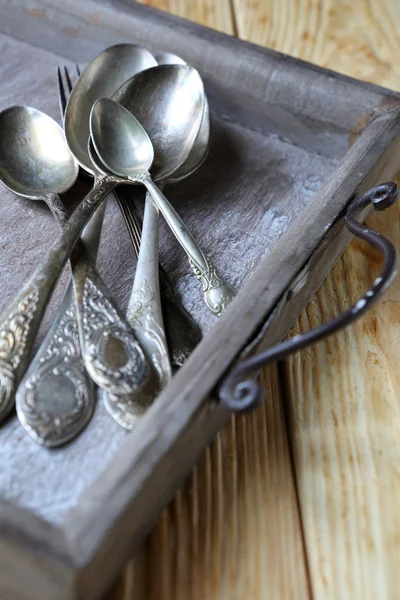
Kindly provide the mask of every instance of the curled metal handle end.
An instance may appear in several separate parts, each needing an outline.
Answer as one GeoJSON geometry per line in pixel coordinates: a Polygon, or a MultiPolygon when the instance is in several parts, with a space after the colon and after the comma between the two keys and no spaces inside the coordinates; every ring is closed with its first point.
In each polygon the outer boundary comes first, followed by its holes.
{"type": "Polygon", "coordinates": [[[367,191],[364,195],[360,197],[360,202],[365,196],[365,200],[371,202],[374,207],[376,211],[381,211],[386,209],[393,205],[396,201],[398,196],[398,190],[397,185],[393,182],[387,182],[376,186],[367,191]]]}
{"type": "Polygon", "coordinates": [[[254,379],[237,382],[236,379],[231,381],[227,378],[221,387],[219,392],[220,400],[231,410],[235,412],[246,412],[253,409],[263,401],[265,395],[258,382],[254,379]]]}
{"type": "Polygon", "coordinates": [[[380,274],[366,293],[352,307],[326,323],[305,333],[284,341],[260,354],[238,363],[225,378],[219,388],[219,396],[221,401],[226,407],[235,412],[245,412],[255,407],[264,396],[259,383],[254,377],[256,372],[265,365],[279,360],[320,340],[344,327],[349,325],[368,310],[378,299],[390,284],[396,274],[397,260],[396,251],[390,241],[380,234],[357,220],[357,216],[368,204],[372,204],[377,211],[383,210],[394,204],[398,195],[397,185],[391,181],[373,187],[352,202],[344,218],[345,224],[351,233],[367,241],[382,252],[384,260],[380,274]]]}

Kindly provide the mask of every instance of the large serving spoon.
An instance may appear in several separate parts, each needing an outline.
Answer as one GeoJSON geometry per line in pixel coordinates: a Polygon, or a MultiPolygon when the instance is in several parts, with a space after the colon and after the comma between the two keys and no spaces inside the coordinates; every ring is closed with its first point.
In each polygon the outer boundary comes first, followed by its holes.
{"type": "MultiPolygon", "coordinates": [[[[146,394],[138,392],[122,396],[105,392],[103,396],[104,405],[109,413],[119,424],[128,429],[132,429],[137,421],[158,393],[168,382],[171,376],[171,371],[162,314],[159,281],[158,257],[159,231],[159,212],[157,207],[151,200],[150,193],[146,193],[142,235],[136,270],[130,299],[127,312],[127,319],[134,329],[143,348],[154,364],[158,373],[159,381],[157,386],[153,385],[146,394]]],[[[204,113],[200,129],[190,153],[184,164],[165,182],[159,182],[159,186],[180,181],[198,169],[207,155],[210,130],[210,124],[208,103],[205,97],[204,102],[204,113]]],[[[172,54],[156,55],[158,64],[187,64],[179,57],[172,54]]],[[[91,142],[89,142],[89,156],[98,169],[108,172],[106,167],[102,164],[91,142]]]]}
{"type": "MultiPolygon", "coordinates": [[[[141,102],[136,100],[141,97],[143,80],[150,80],[155,69],[151,69],[132,78],[113,98],[129,106],[134,105],[135,114],[139,114],[141,121],[146,123],[154,142],[154,151],[151,139],[137,119],[129,117],[130,112],[106,99],[99,100],[93,107],[91,115],[91,135],[96,151],[104,165],[112,172],[131,181],[140,182],[144,184],[176,237],[188,255],[190,264],[196,276],[202,282],[205,302],[212,312],[218,316],[222,313],[236,294],[235,290],[218,275],[215,268],[201,250],[183,222],[162,193],[153,182],[149,170],[152,166],[155,179],[167,179],[165,172],[173,161],[175,152],[179,151],[180,136],[178,135],[180,119],[180,106],[173,106],[166,122],[168,127],[163,126],[163,100],[159,98],[157,89],[147,112],[140,110],[141,102]]],[[[157,68],[166,72],[179,67],[172,65],[157,68]]],[[[190,68],[182,66],[178,69],[190,68]]]]}
{"type": "MultiPolygon", "coordinates": [[[[165,170],[174,159],[179,147],[180,140],[179,135],[181,115],[181,106],[169,103],[166,108],[166,98],[155,88],[151,100],[148,93],[148,84],[156,70],[164,70],[166,75],[176,69],[187,70],[191,67],[168,64],[139,73],[122,85],[112,98],[134,115],[145,130],[154,147],[154,158],[151,169],[154,181],[166,180],[165,170]]],[[[176,212],[148,175],[143,178],[142,182],[146,187],[179,242],[189,257],[189,262],[196,276],[203,285],[204,299],[209,309],[218,316],[223,312],[236,294],[234,288],[224,281],[210,261],[199,247],[193,237],[176,212]]],[[[98,107],[96,112],[92,112],[91,133],[97,153],[111,172],[127,175],[129,171],[129,161],[134,160],[134,164],[141,161],[140,151],[126,156],[123,162],[119,161],[123,153],[113,151],[113,157],[106,150],[106,136],[113,127],[112,123],[107,124],[107,110],[102,114],[98,107]],[[115,170],[117,164],[123,170],[115,170]],[[105,152],[110,159],[105,159],[105,152]]],[[[199,151],[205,156],[209,141],[209,114],[207,103],[203,116],[202,125],[198,142],[190,157],[196,164],[199,151]]],[[[132,141],[131,146],[136,144],[133,127],[130,137],[132,141]]],[[[185,165],[189,173],[193,167],[189,159],[185,165]]],[[[122,129],[117,127],[114,132],[123,134],[122,129]]],[[[125,144],[130,141],[125,135],[125,144]]]]}
{"type": "MultiPolygon", "coordinates": [[[[170,54],[157,55],[157,60],[145,49],[129,44],[121,44],[108,48],[94,59],[86,68],[80,77],[70,96],[65,124],[66,134],[71,150],[80,162],[84,172],[93,174],[93,166],[87,152],[87,145],[90,111],[93,103],[100,97],[108,97],[120,87],[125,80],[140,71],[165,62],[177,64],[187,64],[178,57],[170,54]]],[[[166,277],[163,277],[163,311],[166,317],[167,336],[173,364],[176,368],[183,363],[200,339],[200,334],[196,325],[177,299],[166,277]]],[[[116,190],[115,195],[120,202],[121,190],[116,190]]],[[[130,204],[132,199],[128,197],[127,211],[131,212],[130,204]]],[[[166,347],[162,351],[162,356],[169,356],[166,347]]],[[[136,320],[136,328],[141,326],[136,320]]]]}
{"type": "MultiPolygon", "coordinates": [[[[133,317],[127,315],[145,352],[155,367],[162,385],[172,376],[167,345],[164,332],[159,294],[154,294],[154,285],[148,294],[147,287],[145,305],[140,299],[144,292],[141,288],[136,295],[138,308],[143,308],[141,317],[138,309],[133,317]]],[[[73,91],[68,102],[65,123],[66,137],[71,150],[83,168],[94,176],[96,185],[101,176],[98,167],[87,153],[87,145],[83,149],[81,131],[84,131],[84,125],[76,134],[76,128],[80,121],[84,124],[88,121],[86,96],[89,94],[92,100],[102,87],[101,81],[97,82],[93,92],[93,81],[101,75],[101,54],[85,69],[73,91]]],[[[187,157],[191,149],[190,145],[197,135],[199,130],[201,104],[193,104],[193,100],[203,92],[203,86],[193,84],[193,71],[196,75],[196,84],[199,78],[196,72],[192,69],[181,77],[179,83],[184,82],[180,88],[169,78],[154,76],[154,86],[165,86],[169,97],[182,105],[182,142],[180,151],[175,158],[173,169],[178,168],[187,157]],[[185,120],[185,109],[189,114],[185,120]]],[[[107,68],[102,77],[108,78],[105,94],[111,89],[110,78],[113,82],[114,90],[119,87],[113,73],[107,70],[111,55],[114,60],[126,61],[126,56],[119,55],[124,46],[111,47],[103,53],[107,68]]],[[[149,390],[142,390],[138,393],[132,392],[141,408],[148,405],[150,399],[159,389],[159,385],[155,386],[154,381],[149,390]]],[[[145,242],[154,248],[158,239],[149,235],[145,242]]],[[[152,56],[151,65],[156,62],[152,56]]],[[[148,260],[145,268],[150,266],[148,260]]],[[[147,232],[153,229],[146,227],[147,232]]],[[[131,54],[130,61],[134,60],[131,54]]],[[[145,253],[148,257],[150,253],[145,253]]]]}
{"type": "MultiPolygon", "coordinates": [[[[165,355],[163,351],[165,339],[162,324],[161,304],[159,298],[158,245],[158,208],[150,199],[148,192],[146,195],[142,237],[135,276],[127,313],[127,319],[134,328],[143,348],[150,354],[159,375],[159,384],[148,389],[146,395],[142,391],[123,396],[104,392],[103,397],[104,405],[109,413],[119,424],[128,429],[132,429],[137,421],[152,401],[157,393],[169,380],[168,364],[165,360],[165,355]]],[[[209,108],[206,100],[201,127],[188,158],[182,166],[164,182],[158,184],[175,183],[187,177],[199,168],[204,161],[207,154],[210,129],[209,108]]],[[[88,151],[91,159],[98,169],[106,173],[110,173],[97,154],[91,141],[89,141],[88,151]]]]}

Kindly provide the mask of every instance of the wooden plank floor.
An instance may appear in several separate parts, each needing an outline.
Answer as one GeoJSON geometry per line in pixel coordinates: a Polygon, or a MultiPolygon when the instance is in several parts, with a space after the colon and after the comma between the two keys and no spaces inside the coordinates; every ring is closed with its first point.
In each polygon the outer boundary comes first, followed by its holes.
{"type": "MultiPolygon", "coordinates": [[[[400,524],[400,282],[399,278],[378,306],[352,328],[290,359],[278,372],[274,367],[263,375],[269,401],[252,414],[232,419],[205,456],[188,482],[162,516],[156,528],[111,595],[112,600],[248,600],[299,598],[354,600],[394,600],[400,597],[400,524]]],[[[150,0],[145,3],[362,79],[400,90],[400,0],[150,0]]],[[[293,333],[303,331],[338,313],[359,297],[376,274],[380,264],[379,256],[364,244],[354,241],[293,328],[293,333]]],[[[400,246],[400,209],[396,208],[371,218],[370,223],[400,246]]]]}

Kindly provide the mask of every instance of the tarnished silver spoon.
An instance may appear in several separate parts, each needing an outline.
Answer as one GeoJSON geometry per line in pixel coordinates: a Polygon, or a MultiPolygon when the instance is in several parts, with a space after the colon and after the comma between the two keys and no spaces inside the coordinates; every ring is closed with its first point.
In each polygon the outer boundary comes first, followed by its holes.
{"type": "MultiPolygon", "coordinates": [[[[40,353],[40,367],[32,373],[28,370],[17,391],[16,400],[17,413],[23,426],[36,441],[49,447],[60,445],[78,434],[87,424],[93,412],[95,404],[94,387],[84,368],[80,348],[78,331],[73,300],[70,293],[70,311],[56,322],[57,335],[45,353],[40,353]],[[64,355],[62,361],[58,360],[59,354],[64,355]]],[[[58,196],[73,184],[77,176],[78,166],[66,144],[62,130],[54,120],[36,109],[24,106],[14,106],[0,114],[0,124],[5,140],[20,139],[23,151],[14,152],[15,144],[11,147],[1,144],[0,151],[1,172],[0,177],[4,185],[18,195],[34,200],[44,200],[62,229],[67,220],[66,211],[58,196]]],[[[70,265],[74,269],[73,257],[70,265]]]]}
{"type": "Polygon", "coordinates": [[[97,154],[110,171],[129,179],[143,182],[178,241],[187,253],[191,267],[203,286],[205,302],[212,312],[218,316],[223,312],[236,294],[235,289],[223,280],[210,261],[204,254],[179,216],[154,183],[147,169],[151,167],[154,180],[168,179],[166,173],[180,150],[180,128],[184,115],[185,105],[172,103],[163,89],[154,89],[153,96],[148,95],[148,85],[156,71],[164,71],[166,76],[175,72],[178,83],[180,74],[191,68],[195,81],[195,73],[201,83],[200,78],[195,70],[188,66],[166,65],[140,73],[127,82],[113,95],[114,99],[136,116],[139,127],[125,114],[109,102],[101,100],[94,105],[91,115],[91,134],[97,154]],[[143,125],[149,134],[142,135],[143,125]],[[117,123],[111,119],[120,119],[117,123]]]}
{"type": "MultiPolygon", "coordinates": [[[[158,249],[158,209],[147,192],[146,198],[142,237],[132,292],[127,312],[128,321],[133,326],[144,349],[150,354],[159,376],[159,384],[148,389],[146,395],[142,391],[123,396],[114,394],[104,393],[103,398],[106,409],[119,424],[128,429],[132,429],[138,419],[153,400],[158,392],[168,381],[170,376],[169,363],[165,355],[165,342],[159,294],[158,249]],[[137,333],[142,332],[143,336],[137,333]]],[[[165,183],[175,183],[187,177],[199,168],[204,161],[207,154],[210,129],[208,103],[205,101],[204,112],[201,127],[188,158],[185,162],[165,183]]],[[[99,170],[110,173],[98,156],[91,141],[88,147],[90,158],[99,170]]],[[[163,185],[164,181],[158,184],[163,185]]]]}
{"type": "MultiPolygon", "coordinates": [[[[103,393],[103,399],[106,409],[116,421],[127,429],[131,429],[157,394],[168,382],[171,376],[171,369],[164,328],[159,285],[158,252],[159,211],[148,193],[146,195],[141,243],[133,286],[127,312],[127,319],[134,328],[144,350],[151,359],[159,378],[158,385],[148,389],[146,394],[142,392],[121,396],[115,394],[103,393]]],[[[184,164],[165,182],[159,182],[159,186],[169,183],[180,181],[198,169],[207,156],[210,129],[209,110],[206,98],[204,98],[204,112],[200,129],[189,155],[184,164]]],[[[171,54],[161,54],[156,56],[158,64],[186,64],[181,58],[171,54]]],[[[100,161],[91,142],[89,142],[89,154],[98,169],[108,170],[100,161]]],[[[175,360],[186,360],[183,356],[175,357],[175,360]]],[[[190,331],[183,334],[190,335],[190,331]]]]}

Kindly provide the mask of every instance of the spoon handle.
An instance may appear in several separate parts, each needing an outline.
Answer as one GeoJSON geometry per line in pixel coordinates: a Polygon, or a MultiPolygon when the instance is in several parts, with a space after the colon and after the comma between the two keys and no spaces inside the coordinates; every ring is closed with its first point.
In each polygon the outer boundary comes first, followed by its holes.
{"type": "Polygon", "coordinates": [[[149,375],[148,361],[133,330],[116,305],[98,273],[89,258],[83,246],[78,242],[71,255],[70,260],[72,271],[80,341],[83,359],[87,370],[95,383],[108,392],[115,394],[134,393],[143,386],[149,375]]]}
{"type": "MultiPolygon", "coordinates": [[[[88,376],[83,361],[79,339],[79,332],[73,293],[72,280],[69,284],[60,309],[40,348],[30,364],[18,388],[16,396],[16,405],[20,422],[36,442],[49,448],[57,447],[76,437],[86,426],[90,420],[96,404],[96,391],[92,379],[88,376]]],[[[84,230],[82,236],[90,259],[95,263],[106,204],[102,203],[84,230]]],[[[58,196],[51,194],[46,197],[46,202],[61,228],[66,224],[68,217],[64,207],[58,196]]]]}
{"type": "Polygon", "coordinates": [[[141,181],[145,185],[153,200],[159,209],[176,238],[188,256],[190,265],[195,275],[202,284],[205,302],[209,309],[217,316],[221,315],[236,295],[236,290],[229,284],[225,282],[217,272],[215,267],[202,251],[180,217],[176,212],[163,194],[154,183],[149,175],[147,174],[142,177],[138,177],[137,181],[141,181]]]}
{"type": "Polygon", "coordinates": [[[143,413],[159,391],[166,385],[172,376],[172,372],[162,315],[159,282],[158,259],[159,229],[159,210],[146,195],[142,234],[135,277],[127,312],[127,319],[133,328],[142,348],[156,371],[154,382],[150,389],[138,393],[121,396],[110,394],[104,394],[104,403],[107,410],[116,421],[127,429],[132,429],[139,415],[143,413]]]}
{"type": "MultiPolygon", "coordinates": [[[[173,286],[167,274],[159,262],[158,267],[163,319],[170,357],[173,369],[179,369],[187,359],[201,340],[201,331],[191,316],[182,305],[175,293],[173,286]]],[[[142,231],[142,221],[130,191],[124,190],[122,185],[114,192],[126,223],[136,255],[138,256],[142,231]]],[[[132,190],[132,186],[125,187],[132,190]]]]}
{"type": "MultiPolygon", "coordinates": [[[[74,212],[62,232],[46,255],[43,261],[15,299],[0,317],[0,422],[7,416],[14,404],[14,392],[27,367],[33,343],[49,298],[61,271],[67,259],[83,228],[95,210],[118,182],[114,177],[107,177],[101,178],[74,212]]],[[[138,370],[144,363],[141,350],[138,349],[138,370]]]]}

